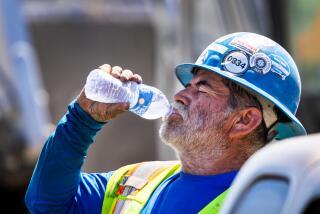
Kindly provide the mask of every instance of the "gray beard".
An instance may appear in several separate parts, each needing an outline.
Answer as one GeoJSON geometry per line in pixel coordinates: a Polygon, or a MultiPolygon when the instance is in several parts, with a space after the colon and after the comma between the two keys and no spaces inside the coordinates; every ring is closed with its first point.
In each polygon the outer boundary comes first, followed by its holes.
{"type": "Polygon", "coordinates": [[[228,116],[230,112],[227,112],[223,115],[217,116],[209,115],[208,112],[200,109],[196,114],[194,118],[190,118],[186,113],[180,111],[185,111],[185,109],[179,109],[177,110],[183,114],[183,119],[176,121],[177,120],[172,121],[168,119],[164,121],[161,125],[159,132],[160,137],[163,142],[170,146],[178,152],[176,153],[187,152],[207,153],[214,152],[218,152],[223,150],[222,148],[227,147],[227,142],[226,133],[223,133],[222,127],[224,121],[228,116]]]}

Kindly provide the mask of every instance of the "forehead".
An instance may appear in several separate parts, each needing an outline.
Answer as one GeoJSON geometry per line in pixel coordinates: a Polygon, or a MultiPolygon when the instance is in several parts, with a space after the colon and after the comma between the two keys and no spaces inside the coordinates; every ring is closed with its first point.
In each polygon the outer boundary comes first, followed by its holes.
{"type": "Polygon", "coordinates": [[[193,71],[194,75],[193,78],[205,77],[206,78],[209,80],[215,81],[219,81],[219,82],[224,80],[224,78],[219,75],[207,70],[203,69],[195,69],[197,70],[193,71]]]}

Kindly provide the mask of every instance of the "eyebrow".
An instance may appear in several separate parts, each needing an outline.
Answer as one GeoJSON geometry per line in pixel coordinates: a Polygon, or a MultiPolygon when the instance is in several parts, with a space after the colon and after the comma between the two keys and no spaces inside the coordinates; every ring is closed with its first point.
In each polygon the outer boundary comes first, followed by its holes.
{"type": "Polygon", "coordinates": [[[202,83],[206,84],[204,85],[211,87],[209,88],[213,88],[213,85],[206,79],[208,78],[201,78],[201,76],[195,84],[198,85],[202,83]]]}
{"type": "MultiPolygon", "coordinates": [[[[206,76],[200,75],[202,76],[198,76],[194,77],[197,78],[197,82],[194,84],[199,84],[200,82],[204,82],[209,86],[212,88],[215,86],[213,85],[215,84],[211,83],[212,82],[208,79],[208,76],[206,76]]],[[[213,77],[212,77],[213,79],[215,78],[213,77]]],[[[210,78],[211,78],[211,76],[209,77],[210,78]]]]}

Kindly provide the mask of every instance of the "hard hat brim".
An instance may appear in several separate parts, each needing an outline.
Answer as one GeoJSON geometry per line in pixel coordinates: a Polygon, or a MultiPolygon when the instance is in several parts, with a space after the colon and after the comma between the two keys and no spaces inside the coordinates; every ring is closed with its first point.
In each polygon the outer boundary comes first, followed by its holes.
{"type": "Polygon", "coordinates": [[[291,121],[285,122],[279,122],[274,126],[273,130],[275,130],[279,133],[276,137],[278,140],[291,137],[302,135],[306,135],[306,131],[301,123],[289,109],[288,109],[276,99],[261,89],[249,82],[244,79],[237,76],[231,73],[220,70],[219,68],[205,65],[199,65],[191,63],[179,64],[181,65],[176,66],[175,72],[177,77],[183,86],[190,82],[193,77],[193,72],[192,74],[193,69],[198,68],[207,70],[215,73],[238,84],[247,89],[255,94],[259,95],[275,104],[288,118],[291,121]]]}

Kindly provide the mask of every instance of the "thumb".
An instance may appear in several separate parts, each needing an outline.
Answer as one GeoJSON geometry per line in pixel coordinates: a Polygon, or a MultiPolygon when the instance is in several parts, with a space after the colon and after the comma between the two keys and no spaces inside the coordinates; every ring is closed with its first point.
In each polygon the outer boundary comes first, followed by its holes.
{"type": "Polygon", "coordinates": [[[114,112],[123,112],[128,110],[130,105],[129,103],[116,103],[112,104],[109,104],[109,111],[114,112]]]}
{"type": "Polygon", "coordinates": [[[130,106],[130,103],[118,103],[122,106],[120,108],[124,111],[128,110],[130,106]]]}

